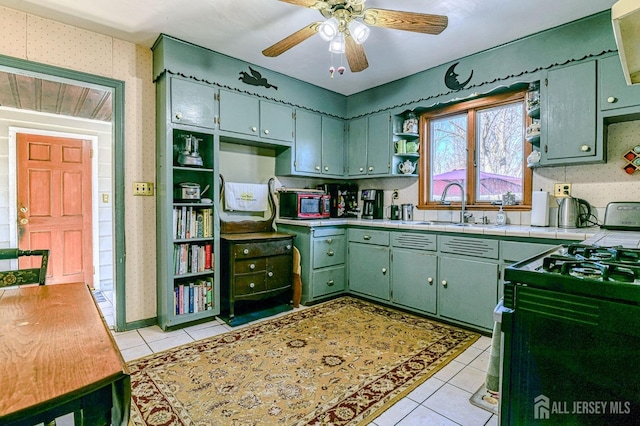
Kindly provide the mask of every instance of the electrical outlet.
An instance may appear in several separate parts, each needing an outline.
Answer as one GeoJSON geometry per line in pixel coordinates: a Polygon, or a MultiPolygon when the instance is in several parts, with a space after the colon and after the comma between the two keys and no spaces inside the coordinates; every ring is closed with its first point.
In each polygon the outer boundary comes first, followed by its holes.
{"type": "Polygon", "coordinates": [[[133,195],[136,196],[153,196],[154,194],[154,184],[151,182],[134,182],[133,185],[133,195]]]}
{"type": "Polygon", "coordinates": [[[572,185],[568,183],[555,183],[554,186],[554,196],[557,197],[570,197],[571,195],[571,187],[572,185]]]}
{"type": "Polygon", "coordinates": [[[392,199],[395,200],[399,199],[399,193],[397,189],[394,189],[392,195],[392,199]]]}

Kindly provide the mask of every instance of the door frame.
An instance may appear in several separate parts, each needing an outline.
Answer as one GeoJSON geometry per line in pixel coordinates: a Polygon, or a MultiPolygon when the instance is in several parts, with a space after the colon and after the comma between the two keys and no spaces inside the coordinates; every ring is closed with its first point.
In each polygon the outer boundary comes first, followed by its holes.
{"type": "Polygon", "coordinates": [[[124,140],[125,130],[124,126],[125,108],[125,82],[123,81],[59,67],[12,57],[0,54],[0,70],[10,73],[29,76],[88,87],[95,87],[105,90],[111,90],[113,102],[112,136],[113,146],[112,152],[113,164],[113,203],[114,219],[113,224],[114,246],[114,279],[116,315],[115,331],[127,331],[126,314],[126,282],[125,246],[124,187],[125,173],[124,166],[124,140]]]}
{"type": "MultiPolygon", "coordinates": [[[[10,247],[18,247],[19,242],[17,234],[17,133],[26,134],[83,140],[91,140],[91,148],[94,153],[98,152],[98,138],[97,136],[47,130],[9,126],[9,200],[10,204],[9,213],[9,221],[15,226],[10,226],[10,247]]],[[[94,289],[100,282],[100,266],[98,220],[99,219],[98,178],[97,174],[98,160],[98,155],[91,155],[91,191],[92,213],[92,264],[94,268],[93,275],[94,289]]]]}

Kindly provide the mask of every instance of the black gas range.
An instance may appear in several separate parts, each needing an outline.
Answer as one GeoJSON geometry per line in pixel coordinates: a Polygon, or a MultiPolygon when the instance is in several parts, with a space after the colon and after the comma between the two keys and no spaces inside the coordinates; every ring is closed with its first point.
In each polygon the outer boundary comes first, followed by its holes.
{"type": "Polygon", "coordinates": [[[504,305],[506,309],[502,314],[503,347],[500,398],[500,425],[586,424],[593,425],[634,424],[640,419],[640,383],[635,373],[640,345],[640,249],[634,247],[605,244],[577,244],[563,245],[532,258],[507,267],[505,271],[504,305]]]}
{"type": "MultiPolygon", "coordinates": [[[[561,246],[541,254],[533,258],[525,260],[507,267],[505,271],[505,281],[511,282],[564,293],[594,297],[628,303],[640,304],[640,249],[617,246],[605,246],[586,244],[572,244],[561,246]]],[[[505,306],[511,308],[509,299],[505,298],[505,306]]]]}

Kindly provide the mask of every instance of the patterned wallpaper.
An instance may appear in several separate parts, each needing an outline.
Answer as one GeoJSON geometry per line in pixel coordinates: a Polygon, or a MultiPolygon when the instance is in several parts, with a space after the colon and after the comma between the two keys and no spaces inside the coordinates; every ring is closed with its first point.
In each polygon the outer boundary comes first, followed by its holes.
{"type": "MultiPolygon", "coordinates": [[[[152,50],[123,41],[32,15],[0,7],[0,54],[19,58],[125,81],[125,188],[131,188],[134,181],[155,182],[155,88],[151,79],[152,69],[152,50]]],[[[126,272],[126,321],[130,322],[156,317],[156,290],[155,233],[155,197],[134,197],[128,190],[125,194],[126,272]]]]}

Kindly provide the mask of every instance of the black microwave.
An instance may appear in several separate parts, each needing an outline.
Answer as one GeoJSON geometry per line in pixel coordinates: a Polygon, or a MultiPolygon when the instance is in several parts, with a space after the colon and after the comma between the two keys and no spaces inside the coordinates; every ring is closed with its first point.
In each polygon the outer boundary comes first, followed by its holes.
{"type": "Polygon", "coordinates": [[[289,190],[279,192],[279,214],[280,218],[300,219],[318,219],[330,217],[330,196],[325,194],[321,191],[303,190],[289,190]]]}

